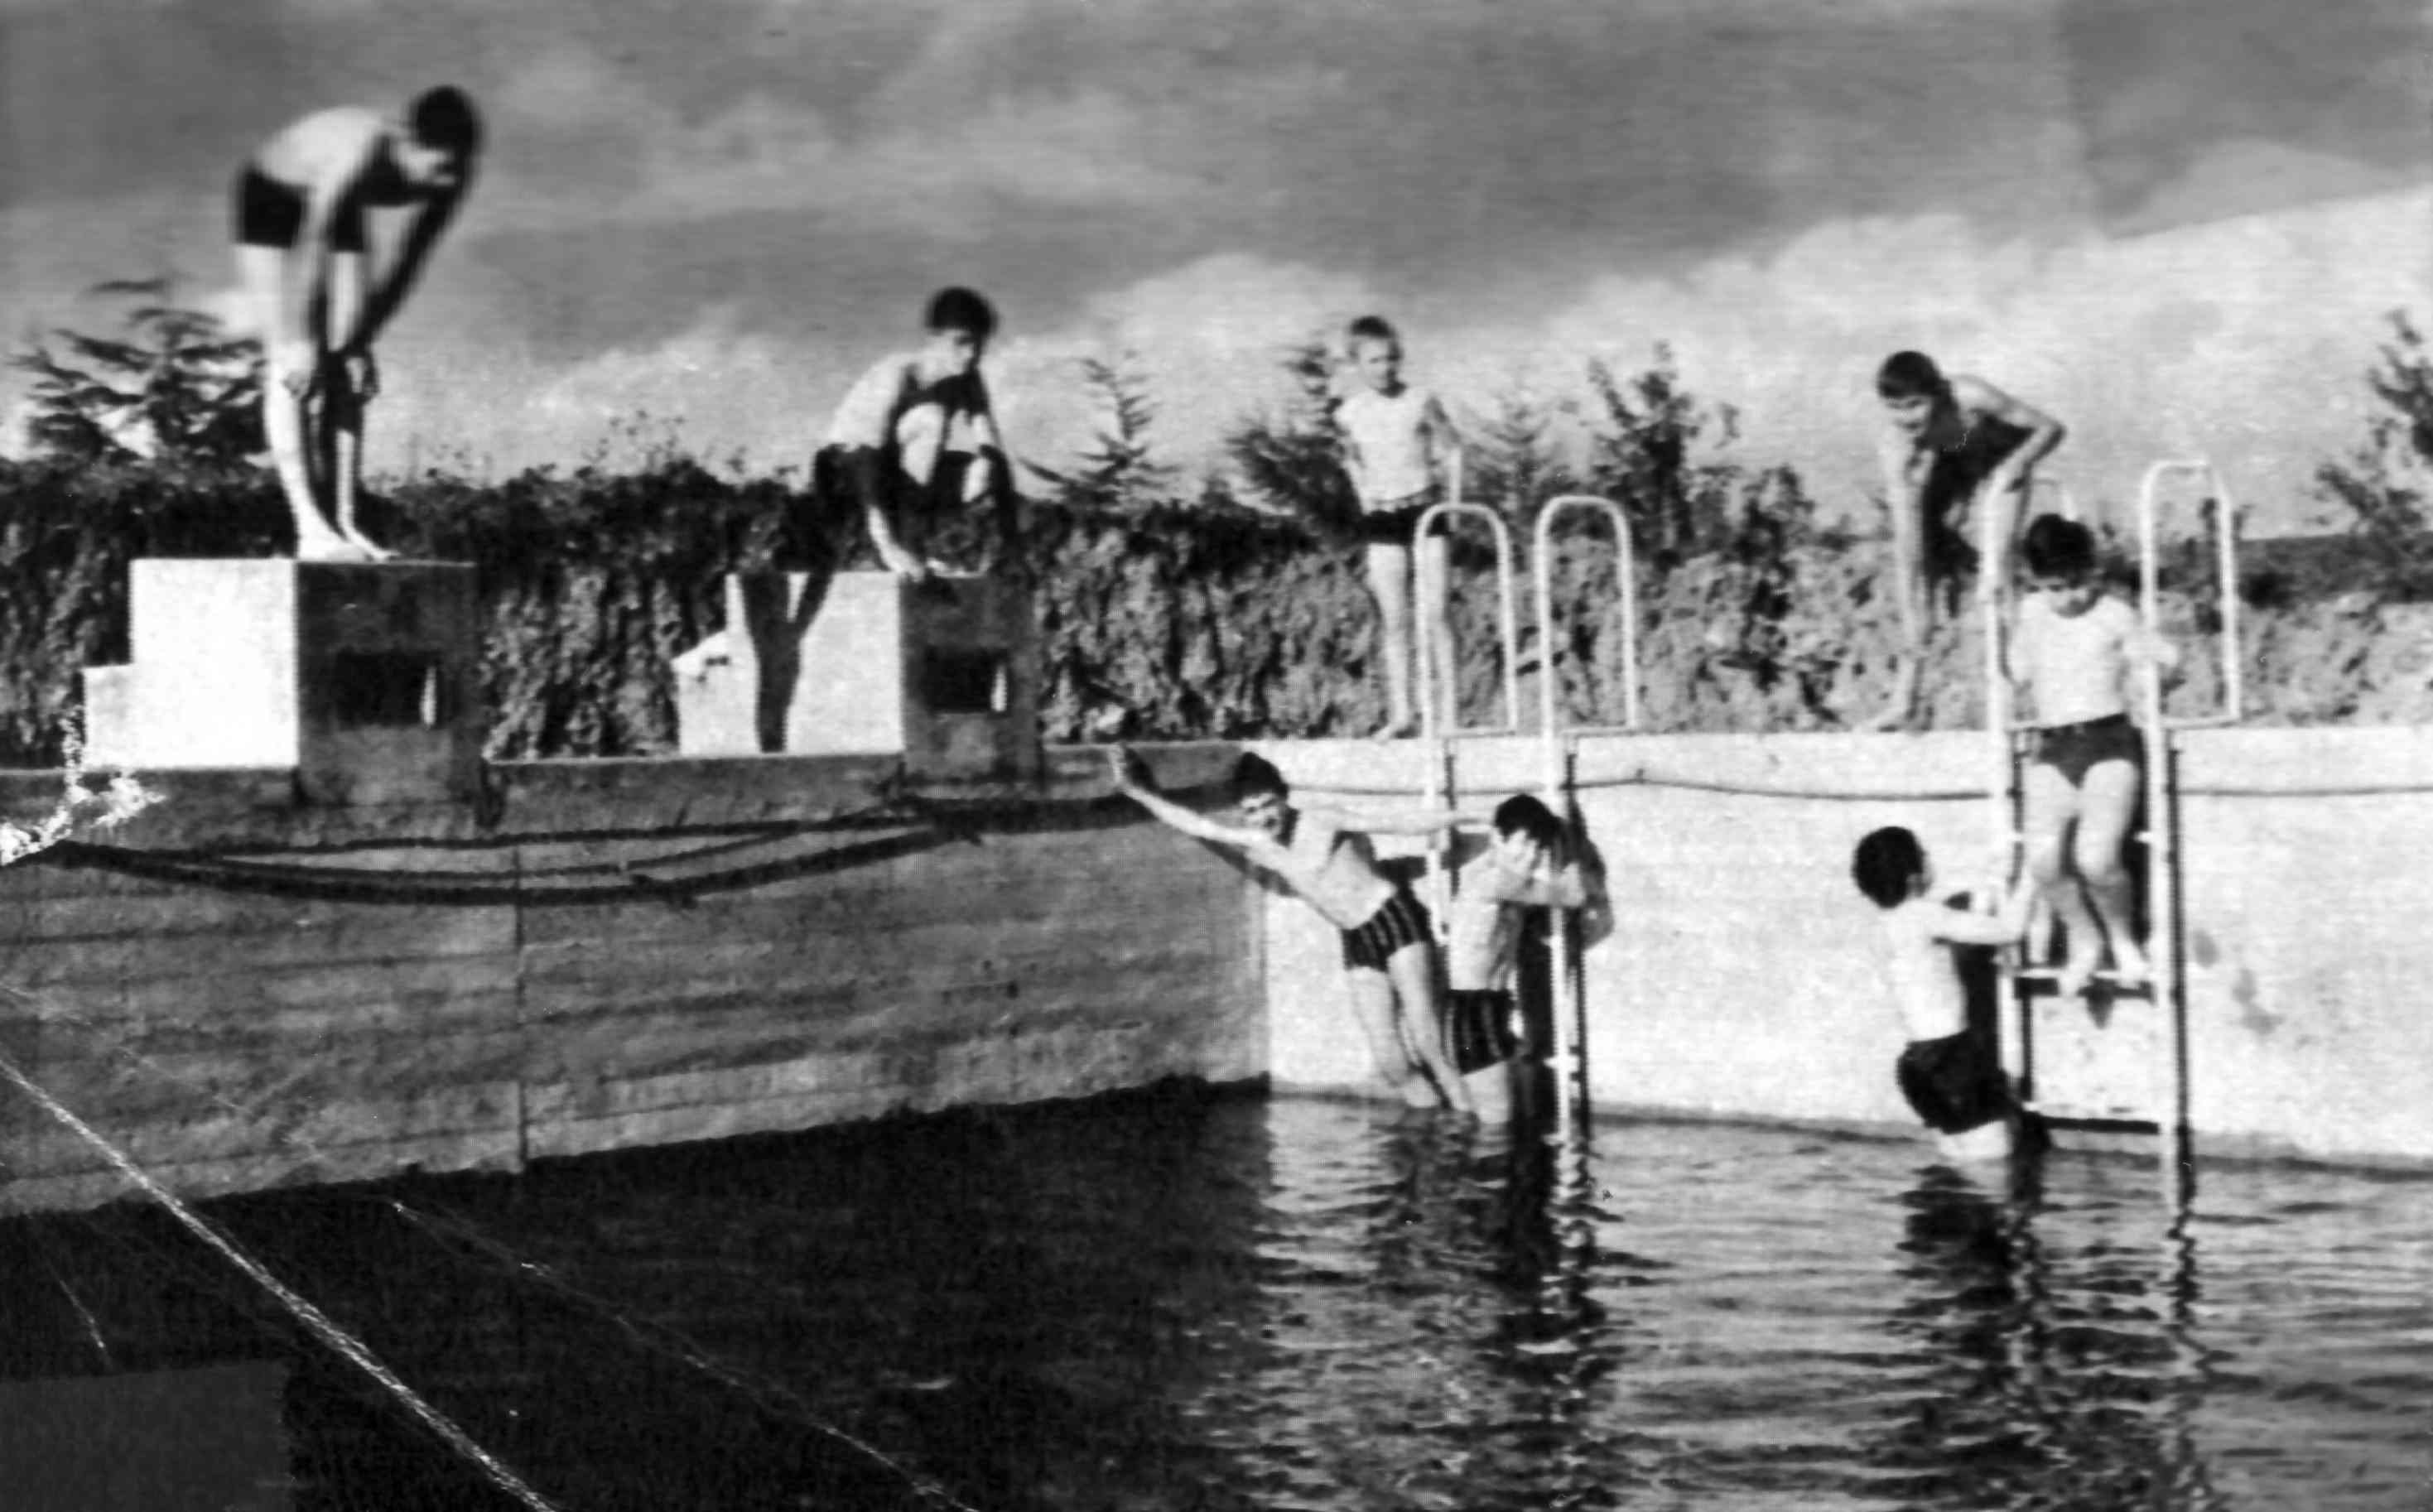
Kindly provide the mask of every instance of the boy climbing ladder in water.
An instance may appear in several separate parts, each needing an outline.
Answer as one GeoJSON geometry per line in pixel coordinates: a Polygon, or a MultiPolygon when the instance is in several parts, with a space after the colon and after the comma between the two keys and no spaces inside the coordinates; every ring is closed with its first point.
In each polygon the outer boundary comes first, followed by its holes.
{"type": "Polygon", "coordinates": [[[1894,588],[1903,637],[1893,704],[1877,722],[1880,727],[1909,728],[1918,720],[1927,638],[1938,588],[1953,588],[1976,552],[1967,539],[1963,517],[1971,506],[1990,513],[2001,560],[1977,564],[1998,585],[2008,582],[2011,544],[2022,518],[2034,466],[2060,445],[2067,433],[2061,422],[1973,376],[1945,373],[1924,353],[1902,350],[1883,362],[1875,382],[1885,421],[1876,445],[1894,536],[1894,588]]]}
{"type": "Polygon", "coordinates": [[[2176,649],[2147,631],[2131,606],[2106,593],[2098,576],[2093,534],[2077,521],[2043,515],[2031,523],[2021,547],[2029,594],[2020,604],[2008,655],[2009,674],[2033,697],[2036,743],[2025,778],[2025,831],[2034,877],[2067,934],[2067,958],[2057,983],[2064,995],[2084,994],[2101,963],[2107,938],[2121,986],[2143,985],[2150,966],[2135,932],[2135,899],[2121,847],[2140,805],[2146,739],[2129,716],[2128,671],[2139,662],[2175,665],[2176,649]]]}
{"type": "Polygon", "coordinates": [[[356,521],[365,410],[380,388],[372,348],[407,296],[468,187],[483,131],[470,100],[451,86],[420,94],[399,120],[361,107],[329,109],[300,118],[268,140],[247,161],[235,185],[234,228],[239,279],[268,361],[263,394],[265,434],[297,532],[297,555],[303,560],[372,560],[390,554],[364,535],[356,521]],[[368,210],[406,208],[414,216],[378,277],[369,275],[368,210]]]}
{"type": "Polygon", "coordinates": [[[1883,910],[1889,975],[1907,1040],[1895,1070],[1899,1088],[1913,1110],[1936,1134],[1941,1153],[1956,1162],[2002,1159],[2013,1150],[2016,1105],[1991,1040],[1970,1031],[1958,953],[1965,947],[2000,947],[2017,943],[2026,932],[2035,890],[2024,884],[2014,889],[1998,916],[1988,916],[1930,896],[1935,879],[1931,864],[1914,834],[1906,828],[1886,827],[1864,836],[1852,856],[1852,878],[1861,892],[1883,910]]]}
{"type": "MultiPolygon", "coordinates": [[[[1242,825],[1228,825],[1209,820],[1158,792],[1147,766],[1135,753],[1120,747],[1109,754],[1114,786],[1164,824],[1195,839],[1234,851],[1340,930],[1343,961],[1355,1012],[1381,1077],[1412,1107],[1426,1107],[1440,1099],[1464,1114],[1474,1113],[1472,1095],[1443,1051],[1434,943],[1426,909],[1411,893],[1379,873],[1368,838],[1349,818],[1314,806],[1292,804],[1288,786],[1274,766],[1253,753],[1241,756],[1231,781],[1242,825]]],[[[1362,820],[1365,828],[1392,833],[1438,834],[1461,821],[1453,813],[1429,813],[1392,823],[1362,820]]]]}
{"type": "Polygon", "coordinates": [[[1444,1025],[1449,1059],[1468,1083],[1482,1120],[1501,1123],[1512,1114],[1514,1059],[1523,1048],[1515,1019],[1517,1005],[1512,987],[1523,924],[1530,909],[1583,909],[1582,950],[1607,937],[1613,923],[1600,876],[1582,858],[1568,828],[1540,799],[1524,794],[1506,799],[1493,813],[1490,849],[1463,869],[1451,912],[1446,948],[1447,999],[1444,1025]]]}
{"type": "Polygon", "coordinates": [[[1440,688],[1422,690],[1448,721],[1455,713],[1452,631],[1447,592],[1447,543],[1440,518],[1423,540],[1415,537],[1421,515],[1438,500],[1440,471],[1459,440],[1435,395],[1407,383],[1402,376],[1403,349],[1396,331],[1379,316],[1363,316],[1347,328],[1348,353],[1357,386],[1336,410],[1351,482],[1359,500],[1370,587],[1379,610],[1381,658],[1385,667],[1389,715],[1379,739],[1407,737],[1421,727],[1413,696],[1414,613],[1427,615],[1440,688]]]}

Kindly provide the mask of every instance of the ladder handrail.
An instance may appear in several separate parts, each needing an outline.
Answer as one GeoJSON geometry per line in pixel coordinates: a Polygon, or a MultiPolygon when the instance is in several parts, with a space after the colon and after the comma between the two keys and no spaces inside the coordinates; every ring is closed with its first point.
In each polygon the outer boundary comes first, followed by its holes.
{"type": "Polygon", "coordinates": [[[2241,659],[2237,569],[2237,517],[2221,472],[2206,458],[2160,460],[2148,467],[2141,480],[2136,509],[2141,564],[2141,613],[2151,633],[2159,630],[2159,484],[2173,473],[2197,473],[2208,480],[2216,509],[2217,566],[2220,621],[2220,655],[2223,707],[2217,715],[2200,717],[2205,723],[2238,722],[2244,715],[2243,669],[2241,659]]]}
{"type": "MultiPolygon", "coordinates": [[[[1540,642],[1541,785],[1544,799],[1569,827],[1574,818],[1570,791],[1571,766],[1577,736],[1586,733],[1636,732],[1641,720],[1635,545],[1626,513],[1612,500],[1596,495],[1568,494],[1551,498],[1540,508],[1533,523],[1532,568],[1540,642]],[[1577,508],[1603,510],[1614,528],[1622,654],[1625,671],[1625,723],[1620,726],[1566,726],[1555,653],[1552,527],[1564,512],[1577,508]]],[[[1581,1045],[1584,1011],[1569,909],[1551,910],[1551,953],[1554,965],[1553,1055],[1559,1127],[1567,1136],[1577,1120],[1574,1103],[1585,1094],[1586,1066],[1581,1045]]]]}
{"type": "Polygon", "coordinates": [[[1448,500],[1423,509],[1414,529],[1414,548],[1438,519],[1455,515],[1473,515],[1487,519],[1495,542],[1505,688],[1505,722],[1501,725],[1461,726],[1458,706],[1446,711],[1445,728],[1438,728],[1435,656],[1441,654],[1434,644],[1433,613],[1414,612],[1421,689],[1420,705],[1422,738],[1436,739],[1518,733],[1520,726],[1517,606],[1510,531],[1499,512],[1485,504],[1448,500]]]}
{"type": "Polygon", "coordinates": [[[1533,524],[1532,566],[1540,640],[1541,734],[1550,739],[1568,729],[1572,734],[1637,732],[1641,722],[1641,678],[1637,646],[1638,625],[1635,546],[1626,514],[1617,502],[1601,495],[1565,494],[1547,500],[1533,524]],[[1552,525],[1564,511],[1575,508],[1602,509],[1613,524],[1616,546],[1616,572],[1624,674],[1624,722],[1617,726],[1566,726],[1561,718],[1560,688],[1554,663],[1554,631],[1552,525]]]}

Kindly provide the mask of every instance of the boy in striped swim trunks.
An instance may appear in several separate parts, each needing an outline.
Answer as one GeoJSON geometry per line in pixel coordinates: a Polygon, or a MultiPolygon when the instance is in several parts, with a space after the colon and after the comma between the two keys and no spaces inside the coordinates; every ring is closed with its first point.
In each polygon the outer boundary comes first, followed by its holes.
{"type": "Polygon", "coordinates": [[[1428,627],[1437,653],[1440,688],[1426,690],[1448,720],[1455,710],[1452,630],[1447,591],[1446,541],[1441,518],[1423,540],[1416,536],[1420,516],[1438,500],[1438,473],[1459,442],[1442,405],[1431,392],[1407,384],[1402,377],[1403,348],[1390,324],[1374,315],[1353,320],[1347,331],[1350,363],[1359,387],[1336,408],[1351,482],[1359,500],[1370,587],[1378,606],[1389,715],[1379,739],[1407,737],[1420,728],[1413,700],[1414,607],[1430,617],[1428,627]]]}
{"type": "Polygon", "coordinates": [[[1582,949],[1611,933],[1612,914],[1599,876],[1576,856],[1565,824],[1537,797],[1523,794],[1507,799],[1494,811],[1490,850],[1463,869],[1451,915],[1446,955],[1449,988],[1445,1018],[1448,1058],[1468,1085],[1483,1122],[1506,1122],[1514,1111],[1514,1065],[1524,1047],[1512,987],[1523,927],[1530,909],[1582,909],[1582,949]]]}
{"type": "Polygon", "coordinates": [[[1232,777],[1233,795],[1242,824],[1220,824],[1162,795],[1143,759],[1126,747],[1110,753],[1114,786],[1163,823],[1185,835],[1231,850],[1326,919],[1341,935],[1342,958],[1354,1011],[1382,1079],[1412,1108],[1443,1102],[1464,1115],[1475,1113],[1471,1093],[1444,1053],[1434,944],[1428,911],[1416,897],[1380,873],[1366,830],[1418,834],[1441,833],[1463,821],[1454,812],[1416,814],[1383,823],[1352,819],[1318,806],[1292,804],[1288,785],[1274,766],[1253,753],[1242,756],[1232,777]]]}

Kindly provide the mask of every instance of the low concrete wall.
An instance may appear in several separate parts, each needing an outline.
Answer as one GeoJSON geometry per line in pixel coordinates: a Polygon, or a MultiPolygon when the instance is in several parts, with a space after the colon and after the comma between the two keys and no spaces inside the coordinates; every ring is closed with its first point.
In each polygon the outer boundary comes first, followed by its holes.
{"type": "MultiPolygon", "coordinates": [[[[904,1110],[1083,1095],[1179,1076],[1239,1080],[1265,1070],[1253,894],[1243,880],[1105,794],[1102,756],[1063,752],[1043,782],[1016,789],[929,788],[882,803],[898,767],[885,758],[783,757],[512,764],[492,769],[483,803],[335,809],[299,805],[284,772],[178,773],[157,780],[170,799],[99,847],[70,848],[0,873],[0,1048],[59,1100],[180,1191],[205,1193],[428,1168],[514,1166],[533,1157],[812,1125],[904,1110]]],[[[14,1089],[0,1085],[0,1209],[92,1204],[124,1191],[96,1152],[14,1089]]],[[[0,813],[42,812],[55,778],[0,777],[0,813]]],[[[1226,752],[1165,752],[1168,769],[1217,771],[1226,752]]]]}
{"type": "MultiPolygon", "coordinates": [[[[1922,736],[1654,736],[1585,739],[1574,766],[1588,824],[1610,864],[1619,929],[1588,959],[1591,1095],[1601,1106],[1643,1112],[1895,1129],[1915,1127],[1890,1077],[1901,1032],[1884,987],[1873,912],[1847,878],[1851,845],[1876,824],[1909,824],[1937,858],[1946,888],[1976,884],[1995,855],[1986,790],[1994,763],[1982,735],[1922,736]]],[[[2192,1121],[2200,1152],[2275,1154],[2369,1164],[2433,1164],[2433,1107],[2420,1084],[2433,1059],[2433,1019],[2423,988],[2433,964],[2433,732],[2407,727],[2182,731],[2179,751],[2192,1121]]],[[[1267,905],[1270,1070],[1279,1086],[1343,1091],[1369,1080],[1368,1056],[1344,1007],[1334,934],[1302,909],[1273,900],[1267,905]]],[[[1261,746],[1304,794],[1358,808],[1421,792],[1429,756],[1414,743],[1290,742],[1261,746]]],[[[1455,792],[1471,807],[1540,784],[1542,754],[1535,739],[1460,741],[1452,750],[1455,792]]],[[[2047,1008],[2038,1021],[2114,1046],[2137,1074],[2152,1016],[2123,1003],[2100,1035],[2047,1008]]]]}

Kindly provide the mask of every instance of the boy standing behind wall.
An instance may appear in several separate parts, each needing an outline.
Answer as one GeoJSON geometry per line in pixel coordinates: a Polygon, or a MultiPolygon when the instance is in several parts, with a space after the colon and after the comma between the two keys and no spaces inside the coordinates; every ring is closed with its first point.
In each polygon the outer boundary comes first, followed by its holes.
{"type": "Polygon", "coordinates": [[[1360,502],[1370,583],[1378,607],[1389,713],[1379,739],[1408,737],[1421,727],[1413,699],[1414,610],[1428,617],[1440,687],[1422,691],[1437,700],[1441,718],[1451,719],[1456,708],[1444,523],[1440,518],[1423,540],[1416,535],[1420,516],[1438,500],[1439,472],[1459,440],[1436,396],[1408,384],[1402,377],[1403,348],[1396,331],[1380,316],[1364,316],[1353,322],[1347,331],[1350,360],[1359,387],[1338,407],[1337,417],[1345,441],[1350,478],[1360,502]]]}

